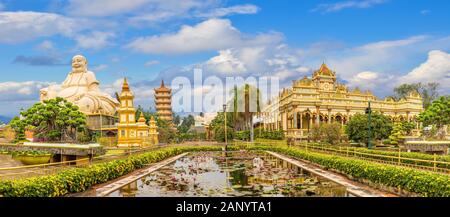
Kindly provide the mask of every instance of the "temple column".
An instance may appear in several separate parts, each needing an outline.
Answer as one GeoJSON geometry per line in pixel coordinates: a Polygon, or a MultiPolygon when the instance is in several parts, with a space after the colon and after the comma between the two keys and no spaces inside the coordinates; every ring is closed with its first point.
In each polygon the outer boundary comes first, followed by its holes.
{"type": "Polygon", "coordinates": [[[288,126],[287,125],[287,112],[283,112],[285,113],[282,113],[282,129],[286,131],[288,126]]]}
{"type": "Polygon", "coordinates": [[[406,113],[407,122],[410,122],[410,113],[408,110],[406,113]]]}
{"type": "Polygon", "coordinates": [[[320,125],[320,107],[318,106],[316,106],[316,114],[317,112],[316,123],[318,125],[320,125]]]}
{"type": "Polygon", "coordinates": [[[303,125],[302,127],[303,124],[302,121],[303,120],[302,113],[300,113],[300,129],[303,129],[303,125]]]}
{"type": "Polygon", "coordinates": [[[297,116],[297,112],[294,112],[294,129],[298,129],[298,126],[297,121],[298,123],[297,116]]]}
{"type": "Polygon", "coordinates": [[[331,109],[328,109],[328,123],[331,123],[331,109]]]}

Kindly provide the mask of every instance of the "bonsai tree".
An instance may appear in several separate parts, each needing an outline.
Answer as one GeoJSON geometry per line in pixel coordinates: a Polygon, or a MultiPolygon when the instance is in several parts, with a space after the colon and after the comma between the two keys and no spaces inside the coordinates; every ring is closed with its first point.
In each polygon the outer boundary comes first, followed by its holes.
{"type": "Polygon", "coordinates": [[[79,111],[79,108],[75,105],[62,98],[56,98],[37,103],[27,110],[22,112],[21,113],[21,118],[16,117],[10,122],[17,135],[16,140],[24,140],[24,133],[26,129],[32,129],[34,132],[36,137],[48,141],[63,141],[65,140],[76,141],[77,137],[77,132],[81,131],[85,129],[86,119],[85,115],[79,111]]]}

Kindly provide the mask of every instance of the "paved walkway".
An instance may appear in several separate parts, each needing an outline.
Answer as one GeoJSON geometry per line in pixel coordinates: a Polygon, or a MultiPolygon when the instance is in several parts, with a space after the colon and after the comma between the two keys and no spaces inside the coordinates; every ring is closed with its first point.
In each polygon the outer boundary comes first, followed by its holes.
{"type": "Polygon", "coordinates": [[[334,182],[346,187],[349,193],[359,197],[398,197],[398,195],[380,191],[363,184],[359,183],[355,181],[351,180],[344,176],[327,170],[321,169],[320,167],[312,165],[312,164],[297,160],[291,158],[271,151],[266,151],[270,154],[278,158],[297,166],[314,174],[328,179],[334,182]]]}

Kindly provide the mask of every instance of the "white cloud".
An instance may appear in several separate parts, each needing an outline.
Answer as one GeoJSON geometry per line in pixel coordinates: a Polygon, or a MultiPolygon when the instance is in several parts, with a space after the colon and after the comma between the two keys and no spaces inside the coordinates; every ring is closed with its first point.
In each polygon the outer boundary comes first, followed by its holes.
{"type": "Polygon", "coordinates": [[[350,80],[358,73],[365,71],[390,72],[399,70],[406,62],[410,61],[411,56],[430,51],[428,49],[434,45],[428,44],[434,39],[427,36],[414,36],[400,40],[382,41],[370,43],[356,47],[345,48],[337,52],[328,53],[326,52],[320,54],[321,61],[326,58],[329,65],[338,72],[338,75],[345,80],[350,80]]]}
{"type": "Polygon", "coordinates": [[[376,5],[382,4],[388,2],[388,0],[350,0],[346,1],[340,1],[335,3],[325,4],[320,4],[315,8],[310,11],[315,12],[319,12],[323,13],[336,12],[345,9],[352,8],[356,8],[360,9],[369,8],[376,5]]]}
{"type": "Polygon", "coordinates": [[[374,88],[383,86],[386,89],[391,89],[393,82],[391,81],[395,80],[395,77],[391,75],[388,75],[377,72],[369,71],[365,71],[357,74],[350,79],[348,85],[350,87],[357,87],[365,89],[374,89],[374,88]]]}
{"type": "Polygon", "coordinates": [[[211,19],[192,26],[184,25],[178,32],[170,34],[165,34],[157,36],[143,37],[137,39],[126,46],[135,51],[146,53],[161,54],[178,54],[217,50],[230,48],[243,45],[260,44],[275,41],[279,41],[281,37],[278,33],[263,34],[252,37],[245,36],[232,26],[230,21],[226,19],[211,19]]]}
{"type": "Polygon", "coordinates": [[[152,60],[148,61],[143,65],[148,67],[159,64],[160,62],[156,60],[152,60]]]}
{"type": "Polygon", "coordinates": [[[105,32],[95,31],[89,34],[81,34],[76,36],[75,39],[77,42],[77,46],[81,48],[88,49],[93,49],[97,50],[103,48],[112,44],[111,39],[115,37],[115,34],[111,32],[105,32]]]}
{"type": "Polygon", "coordinates": [[[223,50],[219,51],[219,55],[214,57],[213,57],[206,62],[206,69],[207,71],[211,71],[218,72],[222,74],[226,74],[230,75],[230,74],[234,73],[238,74],[243,72],[247,72],[247,68],[246,68],[244,63],[242,62],[233,55],[235,55],[231,49],[225,49],[227,50],[223,50]]]}
{"type": "Polygon", "coordinates": [[[71,36],[75,32],[81,30],[85,27],[83,24],[84,20],[76,20],[56,14],[24,11],[17,12],[0,12],[0,43],[17,43],[31,40],[40,37],[50,36],[59,34],[66,36],[71,36]]]}
{"type": "Polygon", "coordinates": [[[95,72],[103,71],[108,68],[108,65],[104,64],[100,64],[100,65],[94,67],[91,69],[95,72]]]}
{"type": "Polygon", "coordinates": [[[238,5],[229,7],[219,8],[214,9],[208,12],[197,15],[199,17],[221,17],[233,14],[255,14],[260,10],[257,6],[249,4],[244,4],[246,5],[238,5]]]}
{"type": "Polygon", "coordinates": [[[38,45],[37,44],[37,49],[43,51],[50,51],[54,50],[54,46],[52,42],[48,40],[46,40],[44,41],[38,45]]]}
{"type": "Polygon", "coordinates": [[[4,82],[0,83],[0,101],[3,103],[11,101],[18,102],[39,101],[39,93],[40,89],[48,86],[55,83],[48,82],[32,81],[27,81],[23,82],[4,82]]]}
{"type": "Polygon", "coordinates": [[[131,12],[152,1],[148,0],[113,0],[115,1],[107,0],[88,0],[90,1],[82,0],[70,0],[66,10],[70,14],[76,16],[89,16],[98,17],[116,15],[131,12]]]}
{"type": "Polygon", "coordinates": [[[369,51],[375,51],[405,46],[415,44],[419,42],[421,42],[427,39],[428,37],[424,35],[421,35],[417,36],[413,36],[405,39],[388,41],[381,41],[373,43],[370,43],[357,48],[362,50],[369,51]]]}
{"type": "Polygon", "coordinates": [[[423,15],[426,15],[430,13],[431,11],[426,9],[419,12],[423,15]]]}
{"type": "Polygon", "coordinates": [[[428,59],[423,63],[404,76],[400,77],[399,82],[404,83],[412,83],[421,82],[425,83],[430,82],[436,82],[440,83],[441,87],[450,93],[450,54],[439,50],[433,50],[428,53],[428,59]]]}

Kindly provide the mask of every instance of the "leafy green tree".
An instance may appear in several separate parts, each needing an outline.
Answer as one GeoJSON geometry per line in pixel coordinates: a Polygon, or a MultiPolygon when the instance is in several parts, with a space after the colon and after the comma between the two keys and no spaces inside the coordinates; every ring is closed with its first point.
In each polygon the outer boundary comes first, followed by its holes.
{"type": "Polygon", "coordinates": [[[179,126],[179,125],[181,121],[181,117],[177,114],[174,113],[173,116],[173,124],[174,122],[175,126],[179,126]]]}
{"type": "Polygon", "coordinates": [[[314,124],[311,128],[309,134],[309,139],[310,139],[315,142],[317,142],[321,140],[322,132],[322,127],[321,129],[320,125],[314,124]]]}
{"type": "Polygon", "coordinates": [[[15,136],[14,142],[21,142],[26,140],[25,136],[25,132],[26,124],[23,120],[22,122],[19,117],[14,117],[10,122],[9,126],[11,127],[14,132],[15,136]]]}
{"type": "Polygon", "coordinates": [[[56,98],[37,103],[27,110],[20,113],[22,118],[15,118],[14,123],[12,123],[12,127],[18,130],[17,133],[19,141],[23,130],[28,128],[34,131],[36,137],[49,141],[58,141],[65,140],[76,141],[77,132],[84,129],[86,124],[86,118],[84,114],[80,112],[78,107],[75,105],[62,98],[56,98]]]}
{"type": "Polygon", "coordinates": [[[195,124],[195,121],[194,116],[190,115],[187,115],[189,116],[183,118],[181,123],[177,128],[180,133],[187,133],[191,127],[195,124]]]}
{"type": "Polygon", "coordinates": [[[434,100],[438,98],[439,94],[438,93],[439,83],[433,82],[430,83],[425,84],[421,83],[403,84],[402,84],[394,89],[395,94],[394,99],[398,100],[402,98],[406,98],[412,91],[416,91],[422,96],[423,100],[423,104],[424,108],[428,108],[434,100]]]}
{"type": "Polygon", "coordinates": [[[342,127],[340,123],[335,122],[333,123],[323,123],[319,125],[316,124],[311,127],[310,132],[310,139],[316,142],[319,141],[326,142],[331,144],[335,144],[339,142],[341,140],[342,134],[341,130],[342,127]]]}
{"type": "MultiPolygon", "coordinates": [[[[215,140],[219,142],[224,142],[225,140],[225,125],[224,127],[225,116],[223,112],[221,112],[217,114],[217,116],[211,121],[210,126],[214,133],[215,140]]],[[[227,140],[230,141],[234,138],[234,130],[232,120],[232,113],[228,112],[226,113],[227,123],[227,140]]]]}
{"type": "Polygon", "coordinates": [[[342,131],[342,127],[340,123],[334,122],[335,123],[330,123],[322,124],[322,131],[321,129],[322,135],[322,140],[323,140],[328,143],[332,144],[336,144],[341,140],[342,134],[341,129],[342,131]]]}
{"type": "MultiPolygon", "coordinates": [[[[350,120],[347,125],[345,129],[347,134],[350,139],[356,142],[363,142],[367,144],[368,142],[369,129],[368,124],[368,114],[355,114],[350,120]]],[[[380,140],[388,138],[392,130],[392,121],[386,116],[376,112],[371,114],[371,138],[376,140],[380,140]]]]}
{"type": "Polygon", "coordinates": [[[402,123],[398,122],[394,123],[392,132],[391,130],[391,135],[389,137],[390,144],[393,145],[398,146],[401,141],[401,137],[405,135],[405,133],[402,127],[402,123]]]}
{"type": "Polygon", "coordinates": [[[418,119],[423,122],[424,126],[431,125],[435,125],[438,131],[442,131],[443,127],[450,124],[450,95],[446,95],[448,96],[442,96],[437,100],[433,101],[433,102],[424,112],[420,113],[418,119]]]}
{"type": "Polygon", "coordinates": [[[400,123],[401,129],[406,137],[406,135],[410,135],[413,129],[415,129],[416,125],[416,123],[411,121],[410,122],[406,121],[404,121],[400,123]]]}

